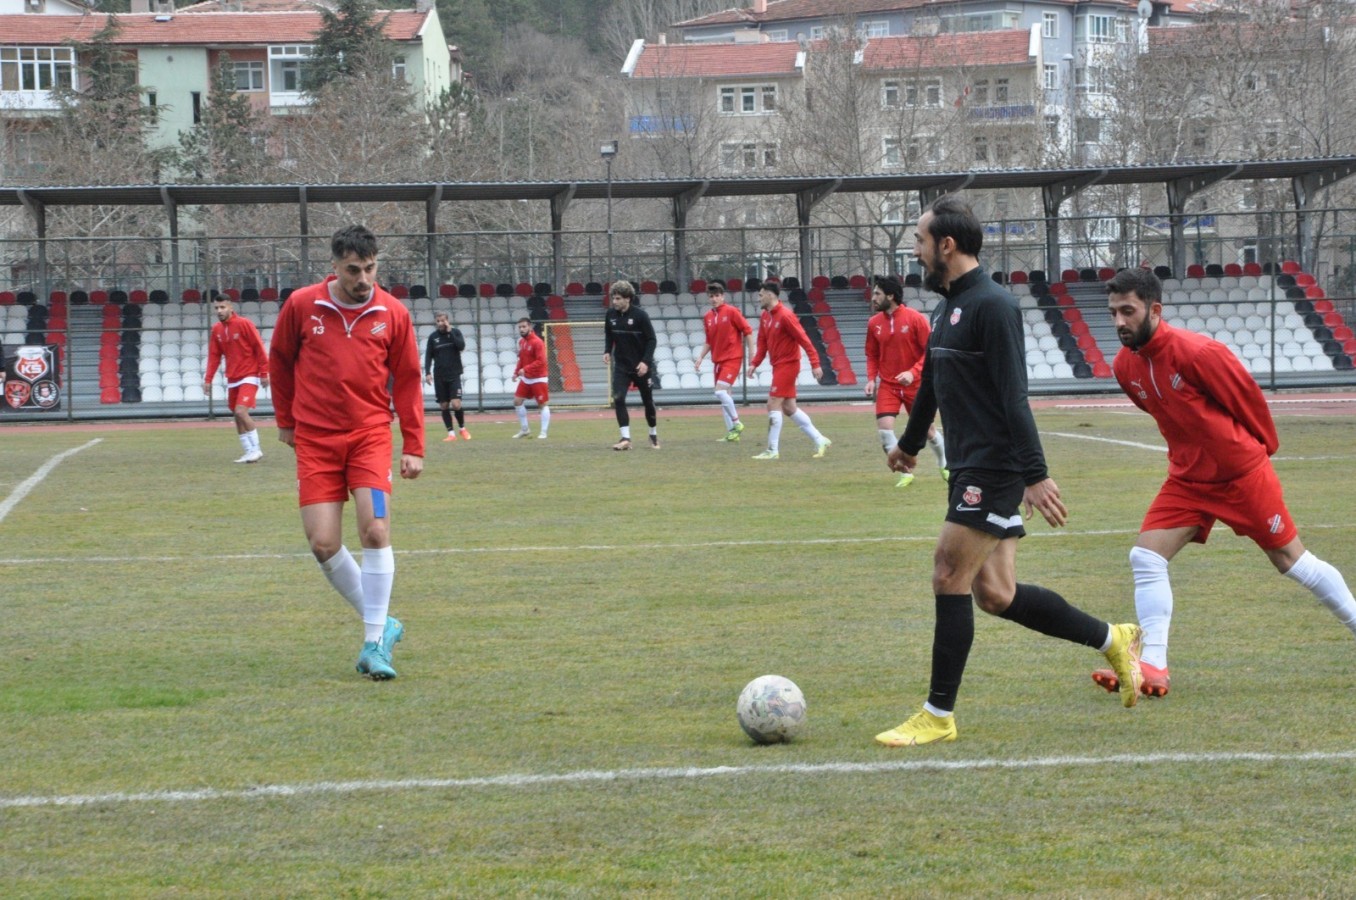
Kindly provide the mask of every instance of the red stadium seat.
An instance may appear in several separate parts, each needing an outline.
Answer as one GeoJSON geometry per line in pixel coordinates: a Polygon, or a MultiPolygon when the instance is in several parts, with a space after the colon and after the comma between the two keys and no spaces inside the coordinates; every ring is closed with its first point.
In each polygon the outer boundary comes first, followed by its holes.
{"type": "Polygon", "coordinates": [[[1098,271],[1098,280],[1103,282],[1111,280],[1115,275],[1115,269],[1110,267],[1101,267],[1098,271]]]}
{"type": "Polygon", "coordinates": [[[478,287],[479,296],[482,298],[490,298],[495,296],[495,285],[490,283],[480,283],[478,287]]]}
{"type": "Polygon", "coordinates": [[[129,293],[129,302],[136,304],[145,304],[149,301],[148,293],[144,290],[137,289],[139,290],[134,290],[129,293]]]}
{"type": "Polygon", "coordinates": [[[1248,262],[1243,265],[1243,274],[1251,276],[1261,276],[1263,273],[1261,265],[1255,262],[1248,262]]]}
{"type": "Polygon", "coordinates": [[[830,287],[831,281],[829,277],[824,275],[816,275],[811,280],[811,289],[818,289],[821,293],[830,287]]]}
{"type": "Polygon", "coordinates": [[[1320,298],[1316,299],[1310,298],[1313,299],[1312,305],[1314,311],[1320,314],[1324,314],[1334,311],[1334,306],[1332,301],[1320,298]]]}
{"type": "Polygon", "coordinates": [[[111,387],[101,387],[100,402],[103,404],[116,404],[121,402],[121,390],[115,385],[111,387]]]}
{"type": "Polygon", "coordinates": [[[742,291],[744,288],[744,281],[740,278],[736,277],[727,280],[727,290],[732,291],[742,291]]]}
{"type": "Polygon", "coordinates": [[[445,299],[455,299],[458,295],[458,286],[454,284],[446,283],[439,285],[438,297],[445,299]]]}
{"type": "Polygon", "coordinates": [[[565,296],[582,296],[584,292],[584,284],[577,282],[569,282],[565,288],[565,296]]]}
{"type": "Polygon", "coordinates": [[[197,289],[190,288],[183,290],[181,299],[183,303],[199,303],[201,300],[201,292],[197,289]]]}
{"type": "Polygon", "coordinates": [[[858,290],[865,289],[869,286],[866,277],[860,274],[856,274],[849,277],[849,286],[851,289],[858,290]]]}
{"type": "Polygon", "coordinates": [[[690,293],[694,294],[702,294],[706,292],[707,288],[707,283],[705,279],[694,279],[689,286],[690,293]]]}
{"type": "Polygon", "coordinates": [[[106,304],[108,301],[108,292],[101,290],[92,290],[89,295],[89,301],[91,305],[99,304],[98,305],[106,304]]]}
{"type": "Polygon", "coordinates": [[[1343,352],[1350,357],[1356,357],[1356,337],[1343,340],[1343,352]]]}
{"type": "Polygon", "coordinates": [[[1227,263],[1224,267],[1224,272],[1227,277],[1239,277],[1245,274],[1242,266],[1237,263],[1227,263]]]}
{"type": "Polygon", "coordinates": [[[1206,274],[1204,266],[1197,264],[1190,264],[1187,268],[1186,277],[1196,279],[1201,279],[1205,278],[1206,274]]]}
{"type": "Polygon", "coordinates": [[[277,288],[271,287],[265,287],[260,289],[260,300],[265,301],[274,302],[278,300],[279,294],[277,288]]]}
{"type": "Polygon", "coordinates": [[[1068,311],[1077,314],[1075,299],[1070,295],[1066,293],[1057,295],[1057,302],[1059,306],[1068,308],[1065,313],[1067,322],[1068,316],[1068,311]]]}
{"type": "Polygon", "coordinates": [[[1057,296],[1067,294],[1067,287],[1064,282],[1060,281],[1049,285],[1050,291],[1051,294],[1057,296]]]}
{"type": "Polygon", "coordinates": [[[530,283],[522,282],[515,285],[514,292],[516,296],[526,298],[531,296],[535,293],[533,287],[530,283]]]}
{"type": "Polygon", "coordinates": [[[1094,378],[1098,378],[1105,379],[1110,378],[1114,375],[1111,368],[1104,360],[1093,364],[1092,368],[1094,378]]]}
{"type": "Polygon", "coordinates": [[[1080,338],[1090,334],[1090,329],[1085,319],[1080,316],[1071,320],[1067,314],[1070,311],[1066,310],[1066,319],[1073,335],[1080,338]]]}
{"type": "Polygon", "coordinates": [[[1010,273],[1008,280],[1010,284],[1025,284],[1029,283],[1027,273],[1022,270],[1015,270],[1010,273]]]}
{"type": "Polygon", "coordinates": [[[1323,289],[1315,284],[1304,288],[1306,298],[1315,301],[1320,301],[1324,299],[1326,295],[1323,289]]]}
{"type": "Polygon", "coordinates": [[[1301,272],[1295,275],[1295,282],[1297,286],[1307,288],[1316,285],[1316,281],[1313,275],[1301,272]]]}
{"type": "Polygon", "coordinates": [[[1290,260],[1286,260],[1281,262],[1281,271],[1286,274],[1296,275],[1300,273],[1301,269],[1298,263],[1290,260]]]}
{"type": "Polygon", "coordinates": [[[1074,269],[1064,269],[1061,274],[1061,282],[1066,283],[1075,283],[1080,280],[1080,276],[1078,270],[1074,269]]]}
{"type": "Polygon", "coordinates": [[[1332,327],[1333,339],[1344,343],[1356,336],[1351,327],[1345,323],[1332,327]]]}
{"type": "Polygon", "coordinates": [[[1323,322],[1326,327],[1332,329],[1345,324],[1342,315],[1334,310],[1323,314],[1323,322]]]}

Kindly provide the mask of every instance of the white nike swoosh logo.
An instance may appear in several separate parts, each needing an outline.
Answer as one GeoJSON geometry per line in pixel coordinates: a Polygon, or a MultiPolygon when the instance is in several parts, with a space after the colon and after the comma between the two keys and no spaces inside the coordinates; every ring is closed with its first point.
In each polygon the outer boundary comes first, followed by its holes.
{"type": "Polygon", "coordinates": [[[956,511],[965,512],[969,512],[980,511],[980,507],[970,507],[959,505],[958,504],[955,508],[956,511]]]}

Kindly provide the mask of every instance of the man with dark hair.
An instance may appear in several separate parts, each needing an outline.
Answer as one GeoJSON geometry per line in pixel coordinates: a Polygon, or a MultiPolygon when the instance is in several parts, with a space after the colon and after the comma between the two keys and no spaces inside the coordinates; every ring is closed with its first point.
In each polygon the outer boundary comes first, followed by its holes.
{"type": "MultiPolygon", "coordinates": [[[[1108,306],[1122,345],[1112,364],[1116,379],[1134,404],[1152,416],[1168,445],[1169,476],[1146,512],[1137,541],[1129,554],[1138,619],[1144,631],[1143,693],[1162,698],[1170,689],[1166,649],[1174,600],[1167,565],[1189,543],[1205,543],[1216,520],[1255,542],[1277,570],[1305,587],[1346,626],[1356,633],[1356,601],[1339,570],[1306,550],[1283,500],[1282,489],[1270,459],[1280,444],[1267,402],[1256,382],[1226,346],[1208,337],[1171,326],[1163,320],[1161,282],[1148,269],[1124,269],[1107,284],[1108,306]]],[[[1092,679],[1111,692],[1121,687],[1115,672],[1098,669],[1092,679]]]]}
{"type": "Polygon", "coordinates": [[[518,361],[513,377],[519,381],[515,391],[514,406],[520,429],[511,437],[518,439],[529,437],[528,416],[525,404],[527,399],[532,398],[538,406],[540,418],[540,428],[537,439],[547,440],[551,416],[549,405],[549,372],[544,341],[536,332],[529,317],[521,317],[516,324],[520,336],[518,361]]]}
{"type": "Polygon", "coordinates": [[[726,302],[725,283],[717,278],[706,284],[710,308],[704,315],[705,342],[701,345],[695,359],[695,368],[699,369],[706,355],[710,353],[714,368],[715,396],[721,406],[727,432],[722,441],[737,442],[744,428],[730,390],[740,373],[744,359],[752,357],[754,351],[752,329],[742,312],[736,307],[726,302]]]}
{"type": "Polygon", "coordinates": [[[653,397],[652,373],[654,368],[653,359],[657,338],[649,315],[634,302],[635,292],[630,282],[618,281],[612,285],[610,292],[611,307],[606,315],[604,336],[605,342],[604,362],[612,365],[611,397],[620,431],[620,439],[611,449],[618,451],[631,450],[630,421],[626,401],[628,389],[634,385],[640,394],[649,428],[649,447],[660,450],[657,428],[657,410],[653,397]]]}
{"type": "Polygon", "coordinates": [[[210,394],[212,381],[223,359],[228,392],[227,398],[228,408],[232,413],[238,437],[244,452],[235,463],[256,463],[263,457],[256,426],[249,411],[255,408],[258,389],[269,384],[268,356],[257,328],[253,322],[237,313],[230,295],[218,294],[214,299],[214,311],[218,319],[210,333],[204,391],[210,394]]]}
{"type": "Polygon", "coordinates": [[[832,442],[817,429],[808,415],[797,407],[797,380],[799,375],[801,351],[805,351],[815,380],[819,380],[823,374],[817,352],[795,314],[780,301],[780,285],[772,281],[762,283],[759,298],[762,311],[755,354],[749,364],[747,376],[752,379],[757,368],[765,358],[770,358],[772,367],[772,381],[766,403],[769,420],[767,449],[752,458],[759,460],[774,460],[779,458],[779,439],[785,418],[790,418],[815,444],[814,458],[822,458],[832,442]]]}
{"type": "Polygon", "coordinates": [[[887,457],[892,470],[911,472],[938,411],[947,424],[947,448],[952,475],[946,515],[934,555],[935,620],[930,691],[923,709],[900,725],[877,735],[876,741],[892,748],[955,740],[957,733],[953,712],[974,635],[973,605],[1041,633],[1101,650],[1120,679],[1123,706],[1133,706],[1138,698],[1140,628],[1133,624],[1110,625],[1074,607],[1058,594],[1041,586],[1016,583],[1017,542],[1024,534],[1020,506],[1029,518],[1035,507],[1052,527],[1063,526],[1068,512],[1049,473],[1028,401],[1022,318],[1016,299],[987,275],[977,260],[983,229],[968,204],[951,194],[939,198],[922,215],[916,227],[914,256],[927,273],[926,283],[943,296],[929,342],[918,393],[903,435],[887,457]]]}
{"type": "Polygon", "coordinates": [[[462,385],[463,365],[461,355],[465,348],[465,339],[459,329],[453,327],[448,313],[440,311],[435,314],[435,330],[430,334],[427,342],[424,362],[425,382],[434,384],[436,400],[440,407],[442,420],[448,433],[443,442],[452,442],[460,438],[471,441],[471,435],[466,428],[462,400],[462,385]],[[455,414],[456,428],[452,422],[455,414]]]}
{"type": "MultiPolygon", "coordinates": [[[[924,360],[926,347],[931,330],[928,320],[919,312],[903,305],[903,290],[898,280],[887,275],[875,279],[871,300],[876,313],[868,320],[865,342],[867,380],[863,391],[868,398],[874,397],[878,434],[886,454],[898,443],[894,431],[895,419],[902,409],[906,415],[913,405],[924,360]]],[[[943,480],[949,479],[943,440],[935,425],[930,425],[927,440],[936,457],[943,480]]],[[[912,472],[899,473],[896,487],[907,487],[915,478],[912,472]]]]}
{"type": "Polygon", "coordinates": [[[270,348],[270,372],[279,439],[296,452],[302,524],[313,554],[330,584],[360,613],[365,637],[356,669],[376,681],[395,678],[390,652],[403,633],[403,625],[388,613],[396,565],[390,541],[390,493],[392,485],[392,406],[399,420],[403,443],[399,472],[402,478],[417,479],[423,468],[424,422],[419,352],[409,310],[377,284],[377,239],[367,228],[355,225],[336,232],[331,243],[333,273],[324,282],[292,291],[279,314],[270,348]],[[342,542],[342,511],[349,494],[354,500],[363,558],[359,566],[342,542]]]}

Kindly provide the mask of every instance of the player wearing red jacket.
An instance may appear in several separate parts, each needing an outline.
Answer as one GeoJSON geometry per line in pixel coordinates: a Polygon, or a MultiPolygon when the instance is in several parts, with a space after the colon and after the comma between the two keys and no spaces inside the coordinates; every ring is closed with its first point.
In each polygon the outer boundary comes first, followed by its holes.
{"type": "Polygon", "coordinates": [[[550,420],[549,397],[549,378],[545,344],[543,340],[534,330],[530,318],[524,317],[518,320],[517,327],[520,336],[518,362],[513,377],[518,380],[515,396],[514,405],[521,429],[511,437],[522,438],[530,436],[527,411],[524,404],[529,397],[535,400],[540,413],[540,424],[539,439],[547,439],[550,420]]]}
{"type": "Polygon", "coordinates": [[[213,325],[210,333],[204,391],[210,394],[212,381],[223,358],[228,391],[228,407],[233,415],[239,439],[244,453],[235,463],[254,463],[263,458],[256,427],[249,412],[256,406],[258,387],[268,385],[268,356],[258,331],[253,322],[237,314],[231,297],[223,294],[214,299],[214,309],[219,321],[213,325]]]}
{"type": "MultiPolygon", "coordinates": [[[[1277,570],[1305,587],[1356,634],[1356,601],[1338,569],[1305,550],[1283,498],[1282,488],[1270,460],[1280,444],[1266,400],[1256,382],[1227,347],[1208,337],[1174,327],[1163,321],[1161,283],[1149,269],[1126,269],[1108,282],[1109,308],[1123,346],[1113,362],[1114,375],[1133,403],[1153,417],[1168,445],[1169,475],[1145,515],[1138,538],[1129,555],[1135,587],[1136,610],[1144,633],[1142,693],[1163,697],[1168,690],[1167,644],[1173,601],[1167,565],[1187,543],[1205,543],[1217,519],[1257,543],[1277,570]]],[[[1117,690],[1120,682],[1109,670],[1097,670],[1092,678],[1108,690],[1117,690]]]]}
{"type": "Polygon", "coordinates": [[[761,460],[773,460],[779,457],[779,438],[785,417],[789,417],[815,444],[814,458],[822,458],[831,444],[830,440],[818,431],[807,414],[796,406],[796,383],[800,369],[800,358],[802,348],[810,362],[813,375],[817,381],[823,374],[816,351],[794,313],[780,301],[780,286],[775,282],[764,282],[760,289],[760,306],[762,310],[755,354],[749,365],[747,374],[750,379],[765,358],[771,358],[772,380],[767,401],[769,428],[767,449],[753,458],[761,460]]]}
{"type": "MultiPolygon", "coordinates": [[[[927,319],[919,312],[903,305],[902,287],[896,278],[885,276],[876,278],[871,300],[876,313],[868,320],[865,343],[867,381],[864,388],[865,395],[876,399],[875,410],[878,434],[886,454],[898,444],[893,425],[902,408],[906,415],[912,408],[925,357],[927,343],[931,330],[927,319]]],[[[927,440],[935,455],[944,480],[949,480],[943,440],[935,425],[929,424],[927,440]]],[[[912,472],[899,473],[896,487],[908,487],[916,477],[912,472]]]]}
{"type": "Polygon", "coordinates": [[[312,551],[330,584],[361,614],[365,637],[356,670],[377,681],[396,677],[390,653],[403,634],[403,624],[388,613],[395,569],[390,540],[389,495],[392,485],[392,404],[399,419],[403,443],[400,464],[401,478],[417,479],[423,468],[424,422],[419,350],[409,312],[399,301],[376,285],[378,247],[374,234],[357,224],[337,231],[331,241],[334,274],[321,283],[293,291],[280,311],[270,349],[270,370],[279,440],[295,449],[303,527],[312,551]],[[342,541],[342,512],[349,494],[353,496],[363,554],[360,567],[342,541]]]}
{"type": "Polygon", "coordinates": [[[708,283],[707,291],[710,308],[703,317],[706,342],[700,347],[695,359],[695,366],[698,370],[707,354],[711,355],[714,367],[715,397],[720,403],[727,433],[722,441],[738,442],[744,427],[729,389],[738,377],[745,358],[751,358],[754,352],[752,328],[741,311],[726,302],[725,283],[718,278],[708,283]]]}

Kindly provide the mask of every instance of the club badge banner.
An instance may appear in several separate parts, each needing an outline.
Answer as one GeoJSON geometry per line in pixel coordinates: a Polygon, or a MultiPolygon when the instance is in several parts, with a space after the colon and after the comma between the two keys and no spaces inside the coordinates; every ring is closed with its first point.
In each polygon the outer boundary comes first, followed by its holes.
{"type": "Polygon", "coordinates": [[[61,395],[57,345],[37,346],[19,346],[12,356],[7,354],[3,359],[3,399],[0,403],[0,414],[7,412],[42,412],[60,410],[61,395]]]}

